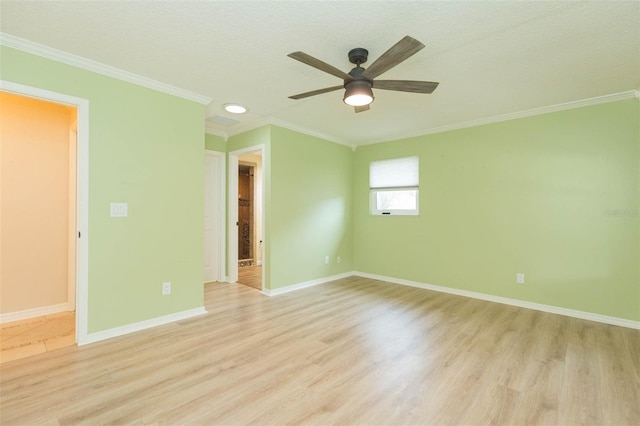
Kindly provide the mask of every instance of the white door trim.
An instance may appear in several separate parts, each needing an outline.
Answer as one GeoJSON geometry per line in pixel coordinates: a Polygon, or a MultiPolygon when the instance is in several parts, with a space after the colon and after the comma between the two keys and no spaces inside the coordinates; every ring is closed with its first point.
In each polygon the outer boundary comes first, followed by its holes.
{"type": "Polygon", "coordinates": [[[76,264],[76,341],[79,346],[87,342],[88,330],[88,258],[89,254],[88,247],[89,235],[88,231],[89,167],[89,101],[85,99],[4,80],[0,80],[0,90],[19,95],[72,106],[77,109],[78,130],[77,149],[77,190],[76,194],[77,200],[76,207],[77,211],[76,224],[80,236],[77,241],[76,264]]]}
{"type": "MultiPolygon", "coordinates": [[[[69,183],[68,187],[69,194],[68,219],[68,250],[67,259],[68,263],[67,292],[68,296],[67,301],[68,306],[67,311],[76,311],[76,292],[77,282],[76,278],[77,264],[76,247],[78,242],[76,225],[77,223],[77,178],[76,173],[78,137],[76,128],[69,131],[69,183]]],[[[77,109],[76,114],[74,127],[77,127],[77,109]]]]}
{"type": "MultiPolygon", "coordinates": [[[[257,145],[230,152],[228,154],[229,169],[228,180],[229,185],[228,222],[228,244],[229,248],[228,255],[228,282],[237,282],[238,278],[238,232],[237,228],[238,216],[238,204],[237,200],[238,188],[238,173],[239,157],[243,154],[259,151],[262,158],[262,177],[261,181],[262,201],[262,207],[261,224],[263,243],[262,247],[264,247],[266,234],[265,223],[266,212],[265,205],[265,185],[267,173],[268,163],[265,158],[265,144],[257,145]]],[[[263,249],[262,256],[263,265],[261,281],[263,291],[265,287],[265,272],[269,262],[263,249]]]]}
{"type": "Polygon", "coordinates": [[[213,243],[218,246],[216,252],[219,252],[219,274],[215,279],[219,282],[224,282],[227,280],[226,275],[226,234],[226,196],[225,192],[226,186],[226,157],[225,153],[211,150],[205,150],[205,157],[215,157],[219,159],[220,168],[217,172],[219,185],[219,195],[218,199],[214,200],[214,211],[217,217],[215,221],[215,225],[219,231],[219,239],[213,243]]]}

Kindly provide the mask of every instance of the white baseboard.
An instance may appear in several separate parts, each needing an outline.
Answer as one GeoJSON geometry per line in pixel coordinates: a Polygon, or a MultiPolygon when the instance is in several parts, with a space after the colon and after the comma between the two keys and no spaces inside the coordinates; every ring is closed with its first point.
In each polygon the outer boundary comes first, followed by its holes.
{"type": "Polygon", "coordinates": [[[353,271],[345,273],[335,275],[321,278],[296,284],[291,285],[271,290],[267,289],[263,289],[260,293],[270,296],[274,296],[306,288],[317,285],[322,284],[344,278],[354,275],[353,271]]]}
{"type": "Polygon", "coordinates": [[[135,323],[98,332],[88,334],[85,339],[78,341],[78,346],[96,342],[107,339],[147,329],[158,326],[167,324],[201,315],[208,313],[204,307],[200,307],[151,319],[135,323]]]}
{"type": "Polygon", "coordinates": [[[73,311],[74,307],[69,306],[67,302],[59,304],[29,309],[15,312],[0,314],[0,324],[8,323],[25,319],[31,318],[63,312],[73,311]]]}
{"type": "MultiPolygon", "coordinates": [[[[357,271],[354,271],[321,278],[271,290],[267,289],[262,290],[261,293],[270,296],[274,296],[353,276],[368,278],[392,283],[482,300],[530,309],[582,319],[613,325],[636,329],[640,329],[640,321],[636,321],[582,311],[497,296],[419,282],[357,271]]],[[[90,334],[78,342],[79,346],[111,338],[202,315],[207,313],[204,307],[201,307],[144,321],[90,334]]],[[[37,315],[31,315],[18,318],[19,319],[66,311],[68,307],[66,303],[59,305],[0,315],[2,322],[9,322],[4,318],[14,315],[25,315],[37,311],[37,315]]]]}
{"type": "Polygon", "coordinates": [[[636,321],[593,313],[531,302],[480,293],[447,287],[440,286],[380,275],[354,271],[352,275],[408,286],[457,295],[477,299],[509,305],[551,313],[608,324],[613,325],[636,329],[640,329],[640,321],[636,321]]]}

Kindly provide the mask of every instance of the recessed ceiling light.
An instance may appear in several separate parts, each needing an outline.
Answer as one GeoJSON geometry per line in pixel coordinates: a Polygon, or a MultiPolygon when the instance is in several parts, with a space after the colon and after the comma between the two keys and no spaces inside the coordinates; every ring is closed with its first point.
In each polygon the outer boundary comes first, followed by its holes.
{"type": "Polygon", "coordinates": [[[242,114],[246,112],[247,112],[247,108],[241,105],[237,104],[225,104],[224,107],[225,111],[236,114],[242,114]]]}

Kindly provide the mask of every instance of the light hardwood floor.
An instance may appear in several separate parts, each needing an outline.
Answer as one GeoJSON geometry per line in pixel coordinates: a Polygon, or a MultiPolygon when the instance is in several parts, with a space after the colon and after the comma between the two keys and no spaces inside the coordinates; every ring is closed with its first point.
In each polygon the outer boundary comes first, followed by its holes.
{"type": "Polygon", "coordinates": [[[253,265],[255,266],[240,267],[238,270],[238,278],[237,282],[257,289],[262,290],[262,265],[253,265]]]}
{"type": "Polygon", "coordinates": [[[75,345],[75,312],[63,312],[60,313],[22,320],[4,324],[0,327],[0,364],[68,346],[75,345]]]}
{"type": "Polygon", "coordinates": [[[206,315],[85,346],[68,348],[0,365],[0,421],[2,425],[49,424],[187,424],[220,425],[266,424],[343,425],[452,424],[543,425],[640,425],[640,331],[376,281],[352,277],[270,298],[241,284],[215,283],[205,285],[206,315]]]}

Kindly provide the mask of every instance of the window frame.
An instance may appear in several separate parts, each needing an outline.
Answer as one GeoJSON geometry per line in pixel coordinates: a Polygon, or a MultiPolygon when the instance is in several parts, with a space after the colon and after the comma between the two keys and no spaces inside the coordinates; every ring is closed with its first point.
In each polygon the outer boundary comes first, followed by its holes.
{"type": "Polygon", "coordinates": [[[420,157],[417,155],[410,155],[401,157],[373,160],[369,161],[369,214],[373,216],[419,216],[419,209],[420,157]],[[378,195],[382,192],[393,192],[395,191],[415,191],[415,209],[378,209],[377,205],[378,195]]]}
{"type": "Polygon", "coordinates": [[[419,187],[402,187],[380,188],[369,188],[369,209],[370,215],[377,216],[419,216],[419,187]],[[377,209],[377,196],[379,192],[409,191],[407,190],[411,190],[415,191],[416,201],[416,209],[377,209]]]}

